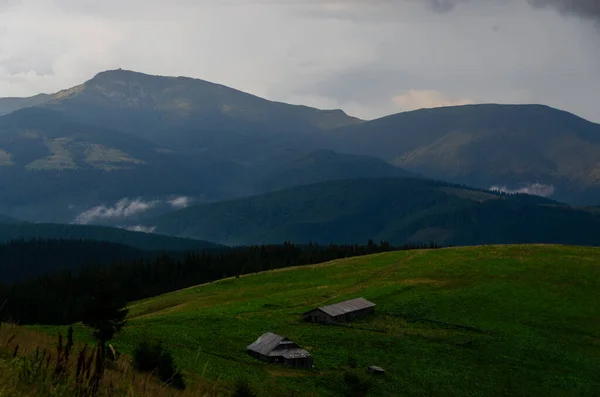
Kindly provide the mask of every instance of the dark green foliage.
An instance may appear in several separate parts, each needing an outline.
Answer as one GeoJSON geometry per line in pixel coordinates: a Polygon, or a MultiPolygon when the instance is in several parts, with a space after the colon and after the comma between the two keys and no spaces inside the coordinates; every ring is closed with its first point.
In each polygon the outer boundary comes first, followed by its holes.
{"type": "Polygon", "coordinates": [[[348,356],[348,365],[349,367],[354,369],[357,368],[358,362],[356,355],[352,353],[351,352],[348,356]]]}
{"type": "Polygon", "coordinates": [[[442,182],[413,178],[373,178],[330,182],[305,186],[226,202],[196,206],[148,220],[146,224],[157,226],[157,232],[201,239],[207,239],[229,245],[268,244],[284,239],[296,242],[316,241],[321,244],[351,244],[357,241],[384,240],[394,244],[435,242],[446,245],[465,245],[523,243],[556,243],[586,245],[600,245],[600,213],[595,210],[572,208],[548,199],[520,194],[510,195],[479,190],[442,182]]]}
{"type": "Polygon", "coordinates": [[[234,394],[233,392],[232,397],[256,397],[257,395],[252,389],[247,379],[243,378],[238,380],[235,385],[234,394]]]}
{"type": "Polygon", "coordinates": [[[133,354],[133,364],[136,369],[143,372],[154,372],[162,381],[171,386],[181,390],[185,389],[185,385],[182,374],[175,364],[171,352],[166,349],[162,343],[158,342],[151,342],[141,341],[136,347],[133,354]]]}
{"type": "Polygon", "coordinates": [[[98,272],[92,282],[88,283],[86,292],[83,298],[81,322],[85,325],[94,329],[93,336],[98,340],[103,352],[106,350],[106,342],[112,339],[114,335],[123,328],[128,311],[125,307],[127,303],[119,289],[124,287],[106,273],[98,272]]]}
{"type": "Polygon", "coordinates": [[[346,371],[343,376],[344,386],[344,395],[348,397],[364,397],[368,395],[372,387],[371,381],[364,376],[360,375],[353,371],[346,371]]]}
{"type": "Polygon", "coordinates": [[[119,244],[97,241],[57,240],[45,240],[38,239],[29,241],[19,240],[0,245],[0,278],[5,284],[25,279],[66,270],[77,272],[87,265],[95,264],[100,265],[106,265],[125,260],[130,261],[145,258],[151,258],[159,254],[119,244]]]}
{"type": "MultiPolygon", "coordinates": [[[[37,239],[28,241],[20,240],[0,245],[0,279],[4,283],[10,283],[30,278],[67,270],[76,273],[91,265],[108,265],[120,262],[156,258],[164,252],[157,245],[153,248],[159,251],[142,250],[117,243],[83,240],[47,240],[37,239]]],[[[195,251],[202,248],[203,243],[190,240],[180,240],[185,244],[189,242],[191,247],[198,243],[198,248],[189,248],[187,251],[195,251]]],[[[176,251],[170,251],[173,257],[182,257],[185,252],[176,251]]]]}

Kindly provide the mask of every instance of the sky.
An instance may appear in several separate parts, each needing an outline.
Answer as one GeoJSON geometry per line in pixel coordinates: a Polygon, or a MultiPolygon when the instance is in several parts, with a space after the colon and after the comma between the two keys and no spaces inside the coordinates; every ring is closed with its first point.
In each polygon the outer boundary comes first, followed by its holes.
{"type": "Polygon", "coordinates": [[[330,109],[340,108],[355,116],[368,119],[419,108],[474,103],[541,103],[569,111],[593,121],[600,123],[600,0],[174,0],[0,0],[0,97],[33,95],[42,92],[50,93],[79,84],[103,70],[121,68],[152,74],[188,76],[223,84],[269,99],[330,109]]]}

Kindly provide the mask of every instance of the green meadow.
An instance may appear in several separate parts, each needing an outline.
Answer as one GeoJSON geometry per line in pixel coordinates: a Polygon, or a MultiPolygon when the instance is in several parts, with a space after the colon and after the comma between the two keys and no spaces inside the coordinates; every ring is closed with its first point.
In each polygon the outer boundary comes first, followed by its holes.
{"type": "Polygon", "coordinates": [[[168,346],[188,378],[228,386],[245,376],[261,396],[339,396],[344,388],[343,373],[348,370],[356,372],[373,382],[369,395],[380,396],[593,396],[600,392],[600,248],[541,246],[493,246],[396,252],[336,261],[319,265],[254,274],[191,288],[131,304],[128,326],[113,343],[128,354],[140,339],[160,339],[168,346]],[[262,363],[246,354],[245,347],[267,330],[293,339],[313,354],[316,367],[311,370],[298,370],[262,363]],[[326,326],[302,322],[301,314],[311,308],[361,296],[377,303],[375,315],[346,326],[326,326]],[[383,376],[368,375],[366,369],[370,365],[379,365],[387,371],[383,376]]]}

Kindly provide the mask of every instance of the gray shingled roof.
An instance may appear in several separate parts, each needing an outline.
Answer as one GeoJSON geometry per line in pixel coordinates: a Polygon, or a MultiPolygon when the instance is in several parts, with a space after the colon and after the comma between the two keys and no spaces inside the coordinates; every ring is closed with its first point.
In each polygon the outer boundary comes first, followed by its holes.
{"type": "Polygon", "coordinates": [[[269,332],[267,332],[259,337],[256,341],[247,347],[247,349],[255,352],[262,355],[267,356],[286,338],[269,332]]]}
{"type": "Polygon", "coordinates": [[[341,315],[368,308],[376,306],[375,304],[363,298],[357,298],[334,304],[329,306],[319,307],[319,311],[320,310],[334,317],[341,315]]]}
{"type": "Polygon", "coordinates": [[[253,343],[246,348],[264,356],[282,356],[286,358],[295,358],[310,357],[310,353],[305,350],[298,347],[292,342],[281,336],[269,332],[262,335],[253,343]],[[289,345],[290,349],[273,350],[282,343],[289,345]]]}

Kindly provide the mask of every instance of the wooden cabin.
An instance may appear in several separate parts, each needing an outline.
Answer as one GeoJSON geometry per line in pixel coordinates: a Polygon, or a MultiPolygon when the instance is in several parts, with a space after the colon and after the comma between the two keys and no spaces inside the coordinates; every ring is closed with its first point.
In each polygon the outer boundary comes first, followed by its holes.
{"type": "Polygon", "coordinates": [[[375,304],[363,298],[358,298],[334,304],[313,309],[303,314],[304,320],[309,322],[328,323],[339,323],[348,322],[358,318],[364,317],[374,312],[375,304]]]}
{"type": "Polygon", "coordinates": [[[313,364],[313,360],[311,354],[300,347],[295,343],[284,337],[269,332],[262,335],[253,343],[247,347],[248,352],[253,356],[264,361],[299,368],[311,368],[313,364]]]}

